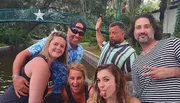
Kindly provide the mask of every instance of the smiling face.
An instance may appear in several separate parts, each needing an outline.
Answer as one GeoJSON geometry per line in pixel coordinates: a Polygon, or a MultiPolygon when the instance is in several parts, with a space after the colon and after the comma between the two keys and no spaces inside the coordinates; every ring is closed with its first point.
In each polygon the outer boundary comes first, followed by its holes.
{"type": "Polygon", "coordinates": [[[100,70],[97,74],[97,85],[99,89],[100,93],[101,96],[105,99],[112,98],[110,97],[116,96],[116,87],[115,78],[112,74],[112,73],[107,70],[107,69],[103,70],[100,70]]]}
{"type": "Polygon", "coordinates": [[[54,36],[49,45],[48,51],[51,58],[55,58],[53,59],[57,58],[63,54],[65,50],[66,46],[66,40],[65,42],[64,38],[58,36],[54,36]]]}
{"type": "Polygon", "coordinates": [[[84,91],[85,77],[84,78],[83,73],[80,71],[71,69],[69,72],[68,81],[69,84],[72,92],[77,93],[82,91],[83,89],[84,91]]]}
{"type": "Polygon", "coordinates": [[[82,41],[83,37],[83,36],[78,33],[80,33],[85,32],[81,29],[77,29],[80,28],[83,28],[83,25],[80,23],[76,23],[76,25],[74,26],[79,27],[77,28],[73,28],[75,27],[71,28],[69,26],[68,31],[68,40],[71,46],[74,48],[82,41]],[[73,34],[73,31],[77,31],[75,32],[73,34]],[[72,29],[73,29],[73,30],[72,31],[72,29]]]}
{"type": "Polygon", "coordinates": [[[135,23],[134,36],[137,41],[139,41],[139,43],[144,44],[146,44],[152,41],[153,39],[154,41],[154,33],[155,33],[153,29],[151,24],[150,23],[150,22],[147,18],[143,17],[138,19],[137,19],[135,23]]]}

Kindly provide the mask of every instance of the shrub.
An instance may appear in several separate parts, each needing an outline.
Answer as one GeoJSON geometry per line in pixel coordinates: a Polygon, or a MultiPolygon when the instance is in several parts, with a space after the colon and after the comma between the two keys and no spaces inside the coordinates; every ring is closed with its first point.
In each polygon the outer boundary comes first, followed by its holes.
{"type": "Polygon", "coordinates": [[[21,44],[28,44],[30,40],[30,38],[27,34],[26,36],[26,32],[23,30],[19,28],[14,28],[6,27],[2,27],[0,30],[0,41],[5,44],[16,46],[20,45],[21,44]]]}
{"type": "Polygon", "coordinates": [[[176,17],[176,21],[175,25],[174,36],[178,37],[179,39],[180,37],[180,3],[177,5],[179,5],[177,10],[176,17]]]}

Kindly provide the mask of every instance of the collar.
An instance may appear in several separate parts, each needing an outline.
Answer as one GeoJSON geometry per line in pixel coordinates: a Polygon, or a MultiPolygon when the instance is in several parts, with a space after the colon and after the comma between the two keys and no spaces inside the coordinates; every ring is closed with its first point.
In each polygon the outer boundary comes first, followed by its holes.
{"type": "Polygon", "coordinates": [[[68,50],[73,50],[77,49],[79,46],[79,44],[77,45],[75,49],[72,48],[69,42],[68,45],[68,50]]]}
{"type": "MultiPolygon", "coordinates": [[[[124,41],[119,44],[115,44],[113,47],[117,48],[121,46],[128,45],[130,44],[124,40],[124,41]]],[[[109,44],[110,46],[110,41],[109,44]]]]}

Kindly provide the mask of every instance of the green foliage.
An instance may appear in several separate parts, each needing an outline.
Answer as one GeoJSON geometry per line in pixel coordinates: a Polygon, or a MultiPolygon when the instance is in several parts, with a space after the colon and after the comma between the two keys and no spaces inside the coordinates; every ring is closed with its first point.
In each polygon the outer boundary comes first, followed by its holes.
{"type": "Polygon", "coordinates": [[[83,39],[83,42],[89,42],[90,45],[96,45],[97,44],[96,37],[96,32],[95,31],[87,30],[87,31],[83,39]]]}
{"type": "Polygon", "coordinates": [[[8,46],[6,44],[2,43],[0,43],[0,47],[4,46],[8,46]]]}
{"type": "Polygon", "coordinates": [[[28,35],[25,34],[25,31],[21,30],[23,29],[9,27],[3,26],[5,27],[0,28],[0,41],[5,44],[10,45],[17,46],[21,44],[25,44],[29,43],[30,39],[28,35]]]}
{"type": "Polygon", "coordinates": [[[175,25],[174,36],[178,37],[179,39],[180,37],[180,2],[177,9],[176,17],[176,21],[175,25]]]}
{"type": "Polygon", "coordinates": [[[132,46],[135,50],[137,55],[141,55],[140,54],[142,50],[140,45],[136,45],[138,46],[132,46]]]}
{"type": "Polygon", "coordinates": [[[138,7],[136,10],[136,14],[146,13],[151,12],[155,10],[158,10],[159,8],[159,6],[160,0],[157,0],[157,2],[149,0],[148,1],[146,4],[142,4],[139,9],[138,7]]]}

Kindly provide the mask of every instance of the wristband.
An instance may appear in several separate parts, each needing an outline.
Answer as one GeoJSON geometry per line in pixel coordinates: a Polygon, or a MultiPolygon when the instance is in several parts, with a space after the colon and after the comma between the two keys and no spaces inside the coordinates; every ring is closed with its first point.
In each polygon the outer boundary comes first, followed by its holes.
{"type": "Polygon", "coordinates": [[[15,74],[11,76],[13,77],[11,78],[14,78],[18,76],[19,76],[19,74],[15,74]]]}

